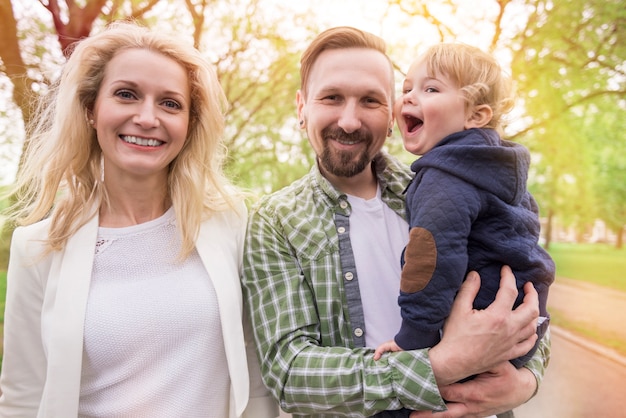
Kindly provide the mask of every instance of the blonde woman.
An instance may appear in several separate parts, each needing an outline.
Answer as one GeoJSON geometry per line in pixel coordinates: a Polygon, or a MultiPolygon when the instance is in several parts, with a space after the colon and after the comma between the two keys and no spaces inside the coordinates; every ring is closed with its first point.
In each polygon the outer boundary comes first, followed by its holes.
{"type": "Polygon", "coordinates": [[[78,43],[55,86],[41,105],[41,117],[29,136],[30,144],[16,189],[19,199],[11,214],[20,225],[13,235],[8,275],[0,406],[1,417],[273,417],[278,414],[276,404],[268,396],[261,381],[253,346],[246,347],[239,278],[246,213],[242,198],[222,174],[224,114],[225,99],[213,69],[190,44],[129,23],[119,23],[78,43]]]}

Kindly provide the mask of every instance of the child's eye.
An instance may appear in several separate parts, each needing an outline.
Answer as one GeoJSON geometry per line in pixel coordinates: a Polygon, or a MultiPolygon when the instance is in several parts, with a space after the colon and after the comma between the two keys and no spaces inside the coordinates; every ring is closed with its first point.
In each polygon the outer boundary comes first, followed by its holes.
{"type": "Polygon", "coordinates": [[[432,87],[428,87],[423,91],[430,93],[434,93],[438,91],[436,88],[432,87]]]}

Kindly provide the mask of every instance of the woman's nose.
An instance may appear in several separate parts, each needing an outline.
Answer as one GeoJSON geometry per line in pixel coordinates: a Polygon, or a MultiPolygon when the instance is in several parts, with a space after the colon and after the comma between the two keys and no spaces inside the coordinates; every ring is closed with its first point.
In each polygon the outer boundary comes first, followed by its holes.
{"type": "Polygon", "coordinates": [[[133,120],[134,123],[145,128],[151,128],[159,126],[160,122],[157,115],[157,109],[153,104],[146,101],[140,105],[138,110],[136,114],[134,115],[133,120]]]}

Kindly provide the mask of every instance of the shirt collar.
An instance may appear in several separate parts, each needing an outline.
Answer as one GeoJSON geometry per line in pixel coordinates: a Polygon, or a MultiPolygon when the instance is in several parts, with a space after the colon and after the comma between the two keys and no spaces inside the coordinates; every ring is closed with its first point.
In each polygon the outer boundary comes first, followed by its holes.
{"type": "MultiPolygon", "coordinates": [[[[382,151],[374,157],[373,164],[374,169],[383,200],[393,209],[403,212],[404,200],[403,192],[411,179],[411,173],[409,167],[399,161],[384,151],[382,151]],[[395,202],[393,205],[389,202],[395,202]]],[[[345,209],[341,203],[347,201],[347,196],[335,188],[321,173],[319,167],[319,163],[316,159],[316,164],[311,168],[310,175],[313,180],[313,188],[323,194],[332,206],[338,206],[345,209]]]]}

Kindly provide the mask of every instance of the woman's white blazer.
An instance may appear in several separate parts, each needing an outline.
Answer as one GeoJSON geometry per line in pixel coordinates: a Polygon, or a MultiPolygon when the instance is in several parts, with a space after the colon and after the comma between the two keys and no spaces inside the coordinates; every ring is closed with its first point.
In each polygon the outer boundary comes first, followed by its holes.
{"type": "MultiPolygon", "coordinates": [[[[7,297],[5,315],[4,355],[0,380],[0,417],[39,418],[65,418],[77,416],[80,388],[83,345],[83,329],[98,227],[97,215],[81,228],[69,239],[65,248],[42,257],[42,238],[48,236],[49,220],[16,229],[12,239],[7,281],[7,297]]],[[[246,218],[245,207],[239,215],[231,211],[216,214],[202,224],[196,247],[216,290],[231,384],[229,418],[246,417],[262,418],[278,416],[277,404],[262,383],[250,328],[244,333],[244,323],[248,329],[248,321],[243,313],[239,271],[241,265],[246,218]]]]}

